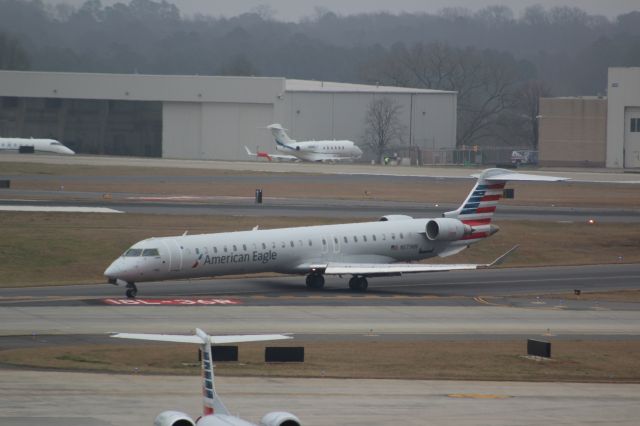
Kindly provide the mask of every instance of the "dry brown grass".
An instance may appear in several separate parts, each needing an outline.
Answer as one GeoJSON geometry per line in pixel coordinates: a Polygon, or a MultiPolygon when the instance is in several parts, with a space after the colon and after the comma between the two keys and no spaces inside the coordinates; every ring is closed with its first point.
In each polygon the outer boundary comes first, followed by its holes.
{"type": "MultiPolygon", "coordinates": [[[[217,363],[216,374],[238,376],[326,377],[349,378],[444,379],[530,381],[640,382],[640,340],[611,341],[552,341],[552,360],[541,362],[523,358],[526,351],[526,340],[492,341],[377,341],[373,338],[366,342],[350,341],[297,341],[279,346],[305,346],[305,362],[301,364],[264,364],[264,344],[245,344],[240,346],[240,363],[217,363]]],[[[115,345],[76,346],[5,350],[0,352],[0,362],[11,365],[44,368],[91,370],[96,371],[174,374],[199,374],[196,348],[189,345],[155,344],[115,345]]]]}
{"type": "MultiPolygon", "coordinates": [[[[257,224],[264,228],[336,223],[345,221],[338,218],[305,218],[198,216],[181,216],[178,222],[174,216],[128,214],[124,215],[110,214],[26,213],[0,212],[0,259],[0,286],[17,286],[86,283],[104,283],[102,273],[108,264],[132,244],[144,238],[182,234],[187,229],[190,234],[252,229],[257,224]]],[[[586,264],[616,263],[621,260],[628,263],[640,262],[640,226],[617,223],[590,225],[580,223],[566,224],[519,221],[500,221],[501,232],[454,257],[432,259],[428,262],[481,263],[489,262],[517,243],[522,247],[509,259],[505,266],[579,265],[586,264]]]]}
{"type": "MultiPolygon", "coordinates": [[[[219,170],[119,167],[71,166],[19,163],[1,163],[3,174],[50,175],[48,180],[15,180],[12,184],[13,189],[58,191],[62,185],[66,191],[85,191],[103,193],[117,193],[125,191],[131,193],[167,195],[214,196],[243,196],[252,197],[256,188],[262,188],[266,197],[308,198],[311,194],[316,198],[361,199],[407,201],[430,203],[460,203],[472,186],[470,181],[445,180],[435,183],[418,179],[404,182],[400,185],[392,180],[388,182],[359,180],[346,180],[338,185],[320,179],[316,182],[296,181],[297,174],[287,173],[288,182],[264,182],[259,177],[269,175],[283,176],[281,173],[243,172],[219,170]],[[98,181],[64,178],[68,176],[114,176],[132,176],[130,181],[98,181]],[[256,175],[255,181],[228,182],[223,185],[215,185],[217,176],[256,175]],[[170,176],[211,176],[211,182],[191,182],[187,185],[183,182],[172,181],[170,176]],[[136,176],[167,176],[166,180],[147,183],[132,179],[136,176]]],[[[640,185],[580,183],[571,182],[553,183],[526,183],[509,183],[516,191],[516,200],[504,200],[504,204],[542,206],[632,208],[640,208],[640,185]]],[[[0,192],[0,197],[6,196],[0,192]]]]}

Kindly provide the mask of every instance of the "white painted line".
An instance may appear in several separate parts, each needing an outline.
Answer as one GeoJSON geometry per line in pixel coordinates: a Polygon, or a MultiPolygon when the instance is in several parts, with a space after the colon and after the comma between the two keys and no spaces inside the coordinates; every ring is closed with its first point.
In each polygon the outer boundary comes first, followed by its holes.
{"type": "Polygon", "coordinates": [[[90,207],[68,206],[34,206],[12,205],[0,206],[0,211],[11,211],[34,212],[68,212],[91,213],[125,213],[114,209],[99,207],[90,207]]]}

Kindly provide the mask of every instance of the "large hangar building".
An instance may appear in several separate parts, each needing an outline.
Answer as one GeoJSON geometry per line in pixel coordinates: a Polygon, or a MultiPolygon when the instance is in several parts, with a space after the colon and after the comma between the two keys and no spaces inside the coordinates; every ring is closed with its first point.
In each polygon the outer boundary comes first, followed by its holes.
{"type": "Polygon", "coordinates": [[[52,137],[60,140],[79,153],[142,156],[189,159],[246,160],[245,145],[252,149],[275,150],[271,135],[264,127],[276,121],[284,125],[293,139],[349,139],[360,143],[365,129],[365,115],[370,102],[377,97],[390,97],[401,105],[400,120],[405,125],[405,144],[427,149],[456,148],[456,92],[260,77],[186,76],[0,71],[0,137],[52,137]]]}

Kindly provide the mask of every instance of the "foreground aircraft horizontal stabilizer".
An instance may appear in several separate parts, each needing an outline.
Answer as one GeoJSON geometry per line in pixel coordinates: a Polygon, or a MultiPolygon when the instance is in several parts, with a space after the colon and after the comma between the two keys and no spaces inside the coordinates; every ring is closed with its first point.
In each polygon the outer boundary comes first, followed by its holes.
{"type": "MultiPolygon", "coordinates": [[[[200,344],[207,343],[203,339],[200,334],[194,335],[180,335],[158,334],[145,334],[123,333],[118,333],[110,336],[116,338],[120,338],[142,340],[166,342],[200,344]]],[[[269,335],[239,335],[217,336],[207,336],[211,344],[221,344],[238,343],[292,339],[291,336],[280,334],[271,334],[269,335]]]]}

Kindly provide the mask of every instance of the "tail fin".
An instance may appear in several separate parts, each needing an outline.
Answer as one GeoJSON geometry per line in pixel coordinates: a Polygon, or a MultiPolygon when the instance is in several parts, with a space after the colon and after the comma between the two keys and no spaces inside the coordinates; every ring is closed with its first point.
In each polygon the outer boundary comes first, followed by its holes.
{"type": "Polygon", "coordinates": [[[293,337],[281,334],[269,335],[247,335],[225,336],[210,336],[197,327],[194,335],[189,336],[181,335],[147,334],[117,333],[110,337],[167,342],[200,344],[202,352],[203,403],[203,415],[210,415],[215,413],[229,415],[229,412],[215,391],[211,344],[232,343],[264,341],[290,339],[293,337]]]}
{"type": "Polygon", "coordinates": [[[289,145],[297,141],[290,139],[285,130],[279,123],[275,123],[268,126],[267,127],[271,132],[274,138],[278,148],[281,148],[291,150],[295,150],[295,148],[289,145]]]}
{"type": "Polygon", "coordinates": [[[518,173],[503,169],[494,168],[485,170],[479,175],[476,184],[460,207],[456,210],[444,213],[443,216],[449,218],[455,218],[472,227],[473,232],[463,238],[469,240],[487,237],[498,231],[498,228],[491,225],[492,218],[497,206],[498,202],[502,198],[503,190],[507,181],[558,181],[567,180],[566,178],[518,173]]]}

